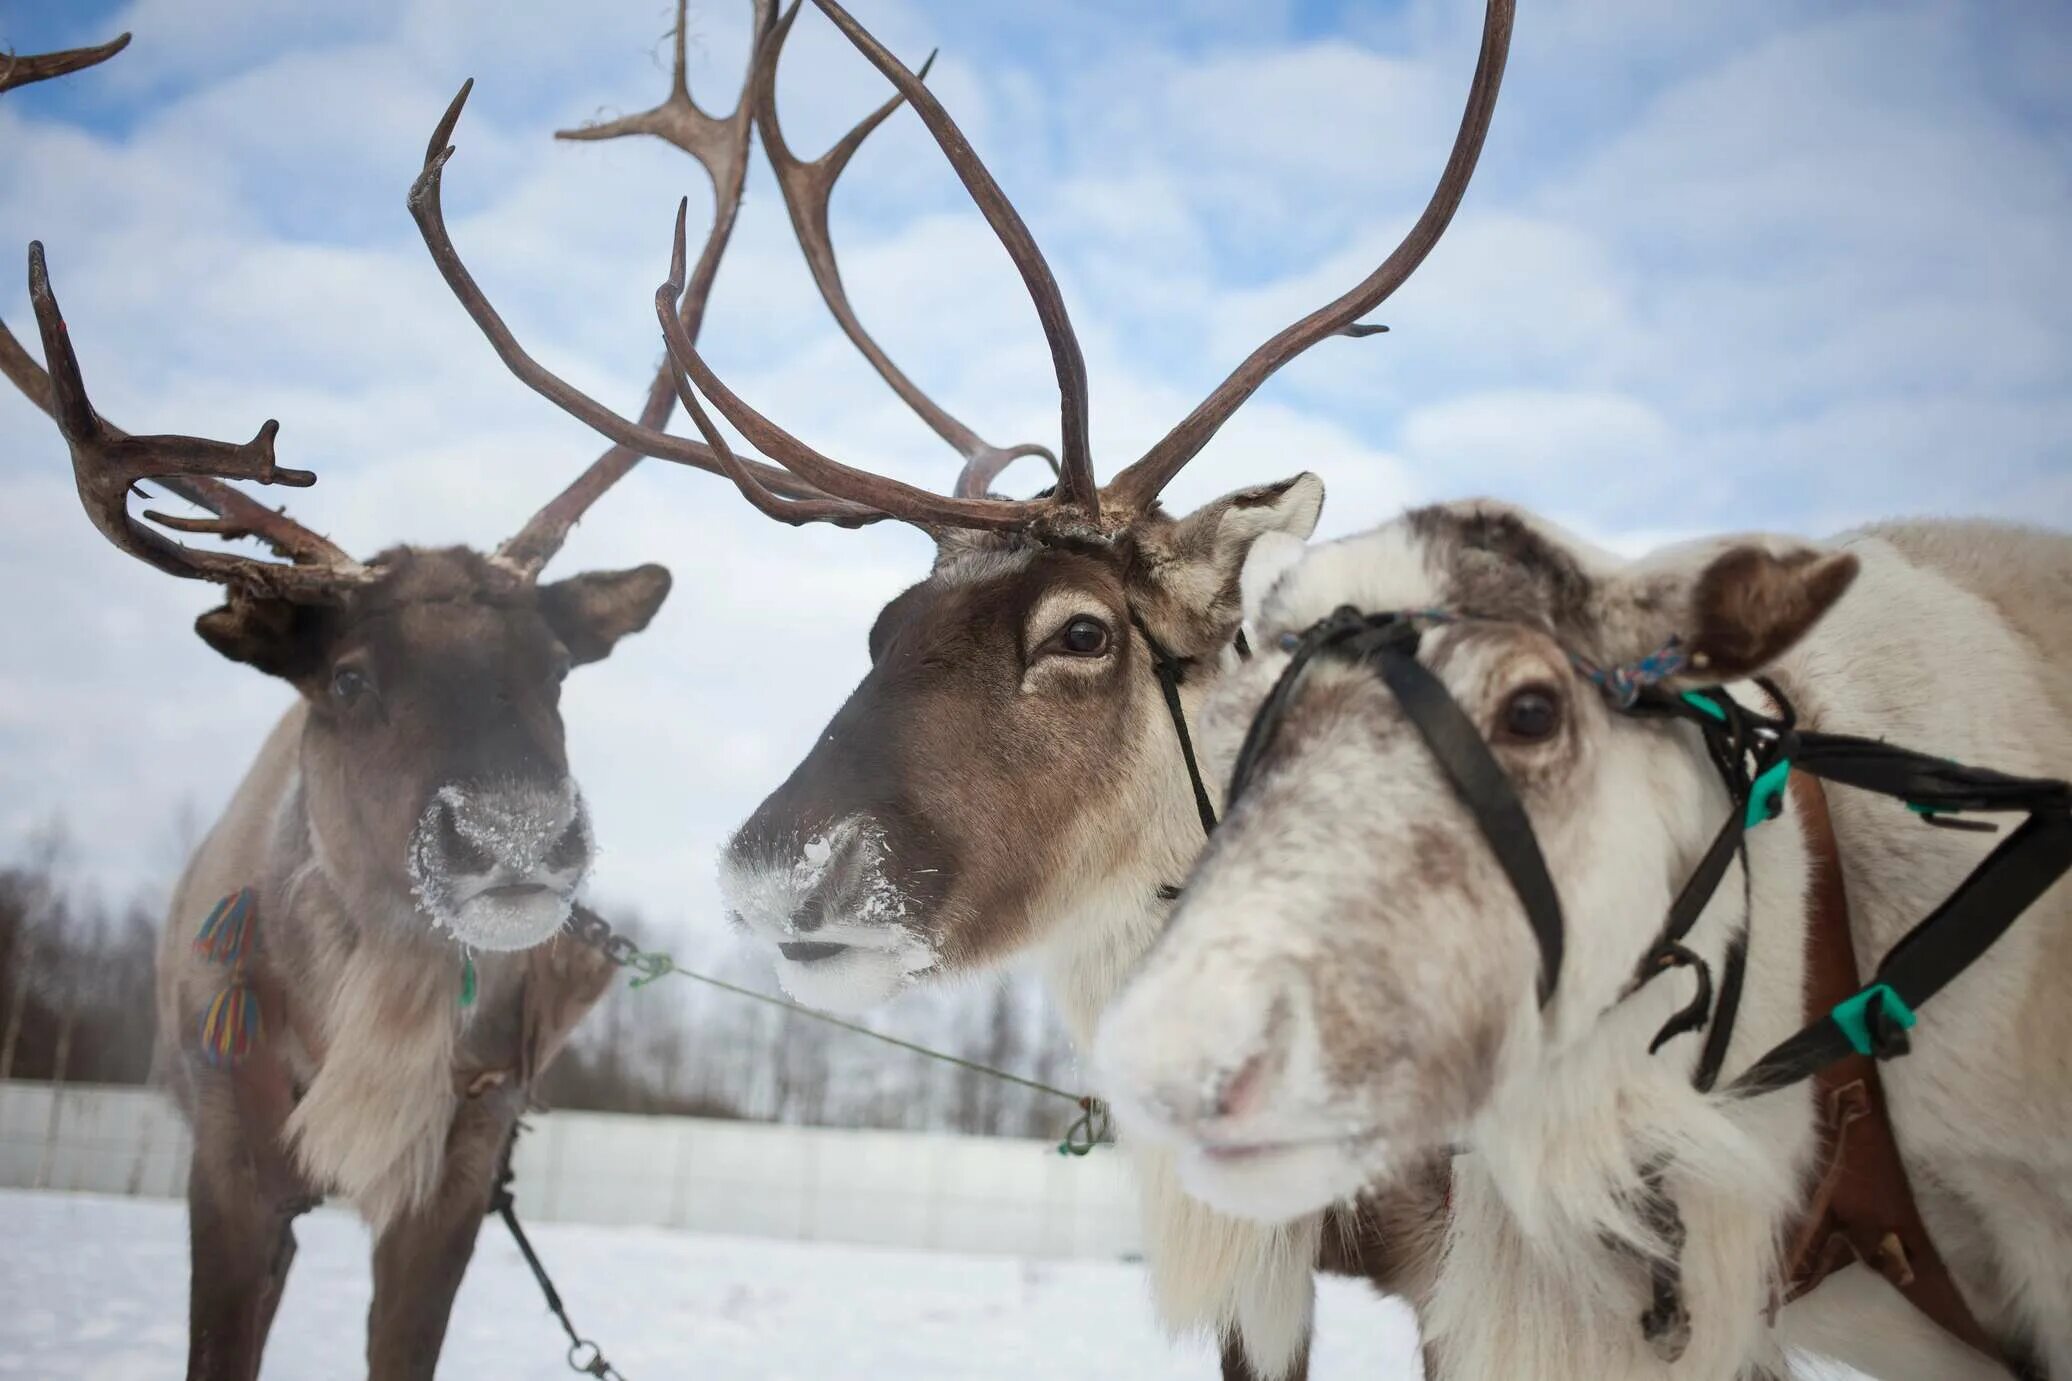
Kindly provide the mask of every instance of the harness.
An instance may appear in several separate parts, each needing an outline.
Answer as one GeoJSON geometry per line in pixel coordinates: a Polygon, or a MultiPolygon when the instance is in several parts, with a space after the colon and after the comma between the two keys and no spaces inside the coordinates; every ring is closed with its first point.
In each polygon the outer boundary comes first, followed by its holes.
{"type": "MultiPolygon", "coordinates": [[[[1733,807],[1673,900],[1621,1000],[1671,969],[1690,968],[1698,991],[1653,1037],[1650,1054],[1681,1033],[1706,1032],[1692,1082],[1702,1092],[1715,1088],[1733,1031],[1745,977],[1750,909],[1729,939],[1716,992],[1710,966],[1683,942],[1738,856],[1747,891],[1746,833],[1780,814],[1794,768],[1810,777],[1895,798],[1932,827],[1995,832],[1995,824],[1952,817],[1981,812],[2026,816],[1942,903],[1895,944],[1866,983],[1857,984],[1852,966],[1829,1006],[1724,1087],[1727,1094],[1751,1097],[1788,1087],[1853,1058],[1875,1073],[1875,1062],[1907,1054],[1920,1008],[1973,963],[2072,865],[2072,785],[1971,767],[1870,739],[1801,729],[1790,702],[1772,681],[1757,678],[1777,712],[1761,715],[1714,686],[1675,694],[1662,683],[1687,665],[1676,640],[1636,663],[1607,668],[1569,652],[1575,670],[1602,690],[1614,711],[1636,717],[1679,720],[1696,727],[1733,807]]],[[[1470,619],[1439,609],[1366,614],[1347,605],[1283,644],[1292,659],[1257,713],[1237,758],[1226,803],[1237,801],[1274,740],[1307,666],[1321,656],[1368,669],[1388,687],[1474,821],[1517,895],[1541,952],[1539,998],[1543,1009],[1558,986],[1565,930],[1561,906],[1523,804],[1481,734],[1438,677],[1417,660],[1422,628],[1470,619]]],[[[1649,1320],[1679,1314],[1673,1259],[1667,1282],[1659,1272],[1649,1320]]],[[[1848,954],[1846,902],[1838,911],[1842,953],[1848,954]]],[[[1914,1255],[1932,1251],[1921,1232],[1914,1255]]],[[[1882,1102],[1872,1083],[1861,1097],[1882,1102]]],[[[1984,1339],[1973,1322],[1967,1342],[1984,1339]]]]}

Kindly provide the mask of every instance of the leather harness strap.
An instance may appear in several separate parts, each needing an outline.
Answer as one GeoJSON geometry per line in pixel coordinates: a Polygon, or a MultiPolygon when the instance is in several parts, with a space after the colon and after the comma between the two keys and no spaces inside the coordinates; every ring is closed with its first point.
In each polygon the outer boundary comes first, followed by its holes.
{"type": "MultiPolygon", "coordinates": [[[[1787,1301],[1798,1298],[1856,1260],[1877,1271],[1923,1314],[1957,1339],[1993,1358],[2002,1352],[1977,1321],[1949,1273],[1922,1222],[1892,1130],[1875,1058],[1853,1053],[1812,1075],[1823,1140],[1822,1171],[1787,1255],[1787,1301]]],[[[1808,1020],[1816,1018],[1860,988],[1837,842],[1822,786],[1809,772],[1792,775],[1789,788],[1809,849],[1809,915],[1806,980],[1808,1020]]]]}

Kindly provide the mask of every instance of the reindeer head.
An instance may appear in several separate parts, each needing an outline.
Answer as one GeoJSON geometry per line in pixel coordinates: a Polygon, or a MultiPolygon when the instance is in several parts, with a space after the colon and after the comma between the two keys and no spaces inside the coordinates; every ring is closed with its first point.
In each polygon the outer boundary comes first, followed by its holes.
{"type": "Polygon", "coordinates": [[[1731,804],[1697,734],[1685,724],[1618,713],[1600,685],[1635,667],[1670,689],[1755,675],[1793,645],[1850,585],[1856,558],[1766,536],[1721,539],[1668,549],[1628,565],[1508,506],[1470,502],[1420,510],[1371,533],[1316,549],[1280,579],[1261,610],[1262,656],[1218,687],[1202,730],[1219,770],[1244,757],[1243,782],[1165,934],[1104,1019],[1098,1055],[1107,1090],[1139,1132],[1179,1143],[1191,1190],[1226,1210],[1273,1219],[1323,1204],[1428,1151],[1464,1138],[1496,1093],[1596,1027],[1619,1004],[1679,889],[1731,804]],[[1487,821],[1469,807],[1396,684],[1359,659],[1316,656],[1283,678],[1305,633],[1341,608],[1400,615],[1396,654],[1413,657],[1488,754],[1524,813],[1564,921],[1549,943],[1518,868],[1500,861],[1487,821]]]}
{"type": "Polygon", "coordinates": [[[689,99],[679,44],[675,82],[663,106],[590,130],[594,137],[649,131],[689,148],[740,148],[750,123],[758,127],[812,275],[838,324],[893,389],[966,460],[947,496],[853,468],[811,449],[731,391],[700,356],[687,303],[700,300],[739,201],[740,158],[707,159],[716,191],[714,227],[694,268],[686,269],[685,207],[678,211],[670,274],[655,296],[677,393],[705,442],[700,446],[614,415],[536,364],[518,345],[465,268],[444,227],[438,196],[460,98],[433,136],[411,206],[436,263],[469,312],[521,379],[630,450],[725,473],[758,511],[784,522],[857,526],[892,517],[924,528],[938,543],[933,572],[885,608],[871,634],[872,669],[795,772],[734,836],[721,865],[729,906],[749,931],[775,944],[786,986],[813,1000],[854,1007],[884,999],[918,974],[969,967],[1039,939],[1058,903],[1126,884],[1139,907],[1193,855],[1200,829],[1152,660],[1164,659],[1196,700],[1218,672],[1238,627],[1238,573],[1255,540],[1269,531],[1308,535],[1323,492],[1313,475],[1237,492],[1181,519],[1159,508],[1160,491],[1275,370],[1323,338],[1379,331],[1358,321],[1408,277],[1440,237],[1464,193],[1488,125],[1508,43],[1512,0],[1489,0],[1482,51],[1459,134],[1435,195],[1396,251],[1358,286],[1267,340],[1159,443],[1105,486],[1096,484],[1089,446],[1086,370],[1056,282],[1022,220],[929,89],[832,0],[814,1],[898,91],[815,161],[797,159],[779,127],[774,86],[781,48],[800,7],[778,16],[759,2],[748,92],[729,117],[708,116],[689,99]],[[904,101],[912,103],[1008,252],[1030,293],[1053,357],[1061,400],[1061,447],[994,447],[925,396],[867,333],[846,298],[828,231],[828,202],[837,179],[865,138],[904,101]],[[1058,473],[1055,487],[1032,501],[992,496],[998,473],[1020,456],[1043,456],[1058,473]],[[700,392],[776,466],[736,456],[705,411],[700,392]]]}
{"type": "Polygon", "coordinates": [[[1189,701],[1218,673],[1239,626],[1238,572],[1248,550],[1267,531],[1308,536],[1322,504],[1322,483],[1307,475],[1225,497],[1180,520],[1150,511],[1114,542],[1076,547],[1011,534],[945,533],[931,575],[887,604],[870,632],[871,668],[795,770],[735,834],[721,862],[725,896],[741,925],[777,949],[780,976],[793,993],[820,1004],[854,1007],[883,1001],[920,972],[967,970],[1046,939],[1045,922],[1121,878],[1148,903],[1160,883],[1178,879],[1203,835],[1153,659],[1161,653],[1185,660],[1189,701]]]}
{"type": "Polygon", "coordinates": [[[52,416],[69,447],[81,500],[96,527],[119,548],[170,574],[224,584],[228,602],[198,618],[196,632],[222,655],[290,682],[308,704],[300,746],[300,786],[315,856],[346,903],[365,919],[417,911],[465,943],[488,949],[529,948],[561,926],[592,857],[588,818],[568,768],[558,703],[561,681],[572,666],[606,657],[618,639],[647,625],[669,590],[668,571],[653,565],[541,585],[535,579],[576,518],[629,464],[627,453],[609,452],[496,553],[396,548],[363,565],[318,535],[212,476],[308,486],[315,476],[275,465],[273,421],[242,446],[181,436],[129,436],[106,422],[92,406],[38,246],[30,246],[29,287],[47,361],[47,375],[0,326],[0,368],[52,416]],[[147,479],[217,515],[207,520],[128,512],[130,488],[147,479]],[[287,564],[185,546],[158,529],[263,539],[287,564]]]}

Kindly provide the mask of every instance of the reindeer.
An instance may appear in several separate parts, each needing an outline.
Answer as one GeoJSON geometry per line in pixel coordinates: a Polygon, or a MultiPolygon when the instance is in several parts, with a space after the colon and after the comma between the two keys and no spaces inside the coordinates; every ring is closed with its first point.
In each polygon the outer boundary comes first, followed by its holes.
{"type": "MultiPolygon", "coordinates": [[[[1057,284],[1020,217],[929,89],[832,0],[815,1],[898,93],[811,164],[792,155],[776,119],[776,62],[798,6],[764,30],[754,76],[756,119],[814,278],[839,324],[888,382],[967,462],[947,496],[849,467],[804,445],[725,386],[668,311],[685,279],[685,217],[679,212],[671,270],[656,299],[680,395],[706,446],[757,510],[785,523],[905,521],[931,534],[938,549],[928,576],[886,606],[869,635],[873,666],[793,773],[733,836],[722,862],[722,887],[739,926],[774,949],[779,978],[795,997],[850,1009],[882,1002],[909,985],[1036,956],[1075,1036],[1086,1044],[1109,997],[1163,927],[1173,884],[1198,852],[1218,793],[1191,771],[1186,721],[1241,657],[1239,578],[1250,551],[1268,534],[1308,537],[1324,496],[1314,474],[1240,490],[1181,517],[1160,507],[1159,493],[1276,369],[1328,336],[1369,334],[1359,320],[1407,279],[1438,240],[1464,195],[1493,110],[1511,27],[1511,0],[1491,0],[1463,123],[1433,197],[1399,247],[1363,282],[1263,343],[1163,440],[1104,486],[1096,483],[1089,448],[1085,367],[1057,284]],[[1047,448],[991,446],[926,398],[869,337],[845,298],[827,228],[828,197],[857,146],[902,100],[913,105],[1006,249],[1029,290],[1050,347],[1062,402],[1056,487],[1034,500],[1003,499],[990,492],[1004,464],[1047,448]],[[734,455],[703,407],[700,393],[778,468],[734,455]]],[[[1210,1211],[1179,1193],[1162,1149],[1138,1151],[1156,1289],[1168,1323],[1219,1335],[1228,1376],[1303,1374],[1316,1262],[1354,1265],[1401,1289],[1396,1243],[1434,1230],[1440,1199],[1434,1184],[1352,1212],[1311,1215],[1291,1227],[1262,1227],[1210,1211]]],[[[434,262],[503,358],[530,385],[615,441],[663,457],[686,445],[610,413],[541,367],[518,345],[466,270],[444,227],[438,197],[460,100],[434,135],[413,208],[434,262]]]]}
{"type": "Polygon", "coordinates": [[[1444,1257],[1422,1311],[1429,1346],[1450,1375],[1726,1380],[1780,1369],[1779,1343],[1812,1345],[1889,1379],[2007,1375],[1989,1353],[2072,1378],[2072,1063],[2072,887],[2043,891],[2071,853],[2064,783],[2013,782],[2043,812],[2001,846],[2031,877],[1991,920],[2026,912],[1969,970],[1940,971],[1952,928],[1894,954],[1898,939],[1954,891],[1997,843],[1990,834],[1927,827],[1884,795],[1821,788],[1784,761],[1887,794],[1894,763],[1917,804],[1953,769],[1890,745],[2031,777],[2072,776],[2072,537],[1954,520],[1874,526],[1824,546],[1764,535],[1702,540],[1625,563],[1511,506],[1471,501],[1417,510],[1363,535],[1313,549],[1275,584],[1257,614],[1263,655],[1220,682],[1200,716],[1207,761],[1233,777],[1232,804],[1161,941],[1104,1017],[1097,1059],[1124,1126],[1177,1149],[1183,1184],[1229,1213],[1278,1221],[1454,1150],[1444,1257]],[[1901,1167],[1864,1221],[1836,1213],[1879,1123],[1850,1117],[1878,1106],[1880,1080],[1901,1167]],[[1855,976],[1874,968],[1947,980],[1904,1059],[1900,1014],[1855,976]],[[1863,1261],[1765,1326],[1793,1265],[1833,1250],[1863,1261]],[[1953,1332],[1945,1335],[1903,1307],[1881,1274],[1953,1332]],[[1852,1001],[1863,1029],[1840,1045],[1852,1001]]]}
{"type": "MultiPolygon", "coordinates": [[[[197,619],[196,632],[219,654],[290,683],[298,694],[175,887],[159,959],[160,1067],[196,1138],[188,1196],[192,1255],[189,1377],[253,1378],[296,1246],[291,1221],[321,1195],[349,1201],[375,1233],[367,1365],[376,1378],[430,1377],[504,1148],[536,1077],[607,983],[611,966],[596,951],[557,939],[593,855],[589,819],[567,762],[558,697],[570,667],[597,661],[652,620],[671,584],[660,565],[540,582],[571,527],[640,457],[614,445],[495,552],[394,547],[364,562],[221,480],[307,486],[315,476],[276,465],[272,420],[248,443],[121,433],[93,408],[38,245],[30,246],[29,286],[48,373],[0,325],[0,369],[55,422],[69,449],[86,515],[115,546],[170,575],[223,584],[227,602],[197,619]],[[211,512],[210,519],[129,514],[126,495],[145,479],[211,512]],[[160,530],[262,540],[284,563],[184,545],[160,530]]],[[[695,333],[739,196],[751,119],[745,106],[695,139],[677,139],[713,176],[720,210],[708,264],[672,309],[682,331],[695,333]]],[[[9,59],[0,88],[93,65],[120,50],[128,36],[96,50],[9,59]]],[[[674,408],[672,373],[661,370],[650,389],[641,425],[658,430],[674,408]]],[[[691,444],[668,457],[718,473],[718,460],[691,444]]]]}

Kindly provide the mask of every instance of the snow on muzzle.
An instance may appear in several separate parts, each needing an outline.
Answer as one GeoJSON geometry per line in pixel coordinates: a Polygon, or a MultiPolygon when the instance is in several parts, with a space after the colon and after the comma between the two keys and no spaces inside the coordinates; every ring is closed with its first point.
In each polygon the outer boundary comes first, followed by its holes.
{"type": "Polygon", "coordinates": [[[521,950],[545,941],[568,917],[576,891],[591,865],[593,850],[589,816],[573,779],[565,777],[553,785],[514,781],[448,784],[434,793],[411,838],[409,869],[417,902],[433,922],[467,945],[488,950],[521,950]]]}
{"type": "Polygon", "coordinates": [[[756,846],[738,838],[721,856],[720,885],[726,907],[744,930],[776,948],[775,971],[782,987],[797,1000],[822,1008],[858,1013],[887,1001],[937,965],[937,950],[919,920],[920,900],[909,895],[888,867],[889,851],[882,826],[869,815],[852,815],[812,837],[783,846],[756,846]]]}

